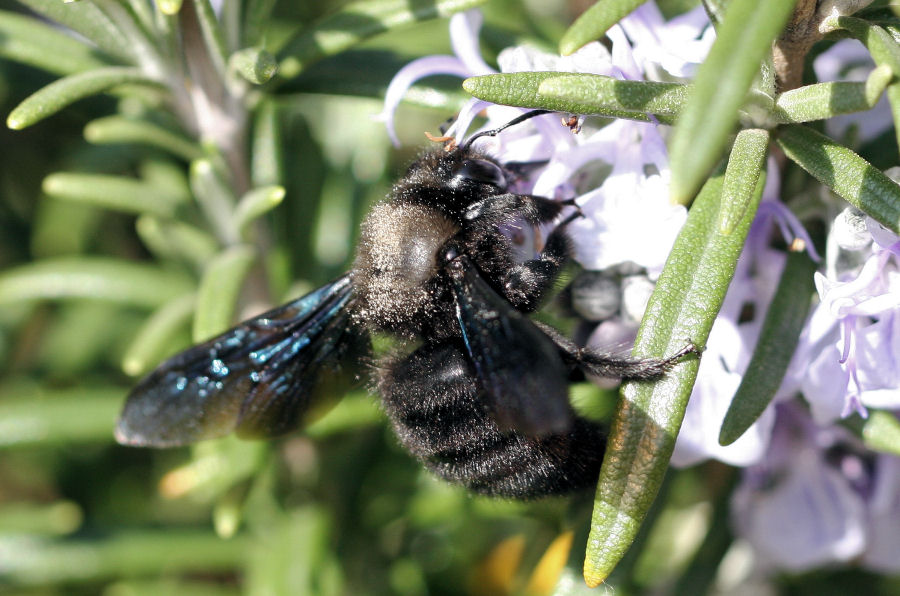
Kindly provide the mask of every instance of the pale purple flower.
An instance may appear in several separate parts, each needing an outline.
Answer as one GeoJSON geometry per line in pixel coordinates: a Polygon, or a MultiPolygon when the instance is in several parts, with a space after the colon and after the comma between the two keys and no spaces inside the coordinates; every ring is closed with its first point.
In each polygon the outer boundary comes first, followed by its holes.
{"type": "Polygon", "coordinates": [[[715,38],[715,33],[703,8],[698,7],[666,22],[659,8],[652,2],[646,2],[611,29],[608,35],[613,42],[614,63],[621,68],[625,78],[656,80],[692,79],[698,66],[705,58],[715,38]],[[621,49],[623,54],[621,58],[615,59],[621,49]]]}
{"type": "Polygon", "coordinates": [[[727,446],[721,446],[718,440],[719,432],[731,399],[740,384],[754,344],[748,342],[747,337],[759,332],[757,328],[747,329],[748,325],[737,325],[732,319],[719,316],[711,332],[707,349],[704,353],[698,375],[676,443],[671,462],[672,466],[683,467],[697,464],[708,459],[715,459],[734,466],[746,466],[757,462],[767,450],[775,413],[772,408],[768,408],[738,440],[727,446]]]}
{"type": "MultiPolygon", "coordinates": [[[[865,414],[867,407],[900,409],[898,364],[900,360],[900,319],[896,316],[900,289],[897,258],[900,239],[860,213],[848,209],[837,218],[829,237],[824,274],[814,274],[821,302],[811,314],[781,391],[757,423],[774,424],[771,441],[758,463],[746,469],[732,502],[737,533],[751,544],[762,570],[802,571],[833,564],[857,564],[877,571],[896,572],[900,567],[900,458],[868,451],[857,438],[833,422],[856,412],[865,414]],[[807,399],[809,411],[794,398],[799,391],[807,399]]],[[[752,231],[745,252],[754,250],[755,235],[752,231]]],[[[715,325],[729,316],[727,304],[715,325]]],[[[713,408],[705,403],[711,395],[703,395],[700,407],[713,408]]],[[[709,419],[707,430],[716,434],[715,423],[709,419]]],[[[697,389],[688,410],[696,407],[697,389]]],[[[749,345],[733,342],[734,350],[749,345]]],[[[783,225],[797,229],[787,218],[783,225]]],[[[765,201],[761,210],[772,209],[765,201]]],[[[745,298],[754,293],[740,291],[745,298]]]]}
{"type": "Polygon", "coordinates": [[[857,413],[865,417],[869,407],[900,410],[900,239],[873,220],[854,215],[852,211],[846,211],[837,217],[829,239],[829,250],[826,274],[815,273],[816,286],[821,302],[816,308],[803,335],[793,367],[797,382],[817,422],[826,423],[857,413]],[[857,222],[855,227],[847,225],[848,218],[857,222]]]}
{"type": "Polygon", "coordinates": [[[841,428],[817,426],[797,402],[780,406],[770,449],[762,462],[745,470],[732,502],[733,517],[737,533],[752,544],[760,567],[798,572],[827,565],[855,562],[877,571],[894,572],[900,569],[900,470],[900,458],[866,451],[857,440],[841,428]]]}
{"type": "MultiPolygon", "coordinates": [[[[632,262],[646,269],[653,280],[657,277],[687,216],[686,208],[668,202],[669,169],[664,144],[654,124],[619,120],[600,130],[582,146],[585,157],[591,149],[596,157],[611,153],[608,158],[613,165],[612,171],[600,186],[579,196],[578,202],[586,216],[572,223],[569,229],[575,243],[577,260],[586,268],[601,270],[626,262],[632,262]]],[[[536,187],[543,181],[539,177],[536,187]]]]}
{"type": "MultiPolygon", "coordinates": [[[[622,120],[576,135],[558,124],[557,117],[549,114],[507,131],[497,137],[479,139],[478,145],[502,162],[546,162],[546,166],[516,190],[554,198],[576,197],[586,216],[570,224],[577,260],[588,269],[603,269],[630,261],[646,269],[652,279],[657,276],[686,217],[686,208],[668,203],[669,170],[665,145],[658,124],[622,120]],[[579,181],[586,169],[604,165],[613,169],[598,187],[584,188],[579,181]]],[[[502,72],[550,70],[568,72],[583,72],[633,79],[664,77],[668,80],[691,73],[706,54],[714,35],[701,7],[666,24],[654,3],[645,4],[611,30],[612,53],[597,41],[564,58],[527,47],[508,48],[499,54],[498,63],[502,72]]],[[[495,72],[480,59],[477,34],[482,20],[478,11],[470,11],[451,18],[451,36],[455,56],[424,57],[402,68],[389,87],[382,116],[393,139],[392,115],[406,89],[418,78],[437,73],[471,76],[495,72]]],[[[486,108],[489,128],[499,126],[522,113],[521,109],[490,105],[474,99],[466,105],[447,134],[462,140],[475,114],[486,108]]]]}
{"type": "Polygon", "coordinates": [[[399,145],[394,126],[394,113],[402,100],[403,95],[417,80],[427,76],[443,74],[465,77],[492,73],[496,72],[488,66],[480,56],[478,34],[483,18],[479,10],[470,10],[453,16],[450,23],[451,41],[455,56],[427,56],[413,61],[402,68],[393,78],[386,92],[383,111],[376,118],[384,121],[388,134],[395,146],[399,145]]]}

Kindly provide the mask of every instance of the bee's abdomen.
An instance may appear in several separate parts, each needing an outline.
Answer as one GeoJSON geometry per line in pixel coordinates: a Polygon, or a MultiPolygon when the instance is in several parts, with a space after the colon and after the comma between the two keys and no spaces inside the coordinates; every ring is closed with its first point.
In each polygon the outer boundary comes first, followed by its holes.
{"type": "Polygon", "coordinates": [[[484,408],[474,373],[462,348],[453,343],[425,344],[406,358],[389,360],[381,365],[378,383],[385,409],[402,444],[438,476],[479,493],[502,497],[531,498],[565,493],[594,485],[598,475],[605,444],[599,426],[577,417],[570,431],[534,438],[515,432],[501,432],[484,408]]]}

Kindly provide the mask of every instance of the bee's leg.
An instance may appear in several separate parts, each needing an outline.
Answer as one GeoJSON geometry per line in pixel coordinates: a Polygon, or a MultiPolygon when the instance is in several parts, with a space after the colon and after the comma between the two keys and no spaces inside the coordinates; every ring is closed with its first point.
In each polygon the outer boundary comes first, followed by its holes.
{"type": "Polygon", "coordinates": [[[551,289],[559,273],[573,255],[571,241],[565,230],[566,221],[550,233],[538,258],[527,261],[510,269],[502,278],[502,290],[505,298],[518,310],[531,313],[539,307],[547,291],[551,289]]]}
{"type": "Polygon", "coordinates": [[[467,207],[463,215],[464,219],[479,225],[494,226],[513,222],[520,218],[532,224],[538,224],[550,222],[558,216],[566,206],[575,206],[573,201],[559,201],[534,195],[505,193],[498,195],[494,195],[473,203],[467,207]]]}
{"type": "Polygon", "coordinates": [[[670,369],[684,356],[694,353],[699,355],[702,351],[689,340],[685,346],[670,356],[661,358],[652,357],[634,358],[626,358],[610,355],[598,350],[587,348],[580,349],[580,367],[587,372],[596,376],[621,378],[625,379],[648,380],[660,377],[670,369]]]}
{"type": "Polygon", "coordinates": [[[569,366],[595,376],[613,378],[647,380],[659,377],[669,370],[683,357],[691,353],[700,354],[702,350],[691,341],[687,341],[685,346],[670,356],[662,358],[649,357],[635,358],[609,354],[597,349],[587,347],[581,348],[558,331],[548,325],[535,321],[539,328],[547,334],[559,348],[564,361],[569,366]]]}

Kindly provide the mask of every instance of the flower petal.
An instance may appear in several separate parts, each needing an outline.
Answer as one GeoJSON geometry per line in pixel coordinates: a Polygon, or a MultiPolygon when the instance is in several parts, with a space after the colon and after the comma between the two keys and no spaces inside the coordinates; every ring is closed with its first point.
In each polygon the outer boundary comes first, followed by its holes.
{"type": "Polygon", "coordinates": [[[836,562],[846,562],[862,553],[866,543],[866,512],[863,501],[844,478],[820,459],[820,453],[808,448],[794,458],[789,468],[781,474],[773,476],[774,486],[765,491],[743,484],[738,487],[733,501],[737,524],[742,535],[755,547],[761,558],[772,566],[793,571],[801,571],[836,562]]]}
{"type": "Polygon", "coordinates": [[[374,117],[384,122],[390,139],[395,146],[399,146],[399,141],[396,135],[394,124],[394,113],[406,92],[416,81],[427,76],[442,74],[447,74],[462,77],[468,76],[468,71],[465,65],[457,58],[453,56],[439,55],[417,59],[400,69],[391,81],[385,95],[383,110],[374,117]]]}
{"type": "Polygon", "coordinates": [[[466,68],[469,76],[475,76],[495,73],[496,71],[486,64],[481,55],[480,46],[478,36],[484,17],[479,9],[471,9],[454,15],[450,21],[450,40],[454,53],[466,68]]]}

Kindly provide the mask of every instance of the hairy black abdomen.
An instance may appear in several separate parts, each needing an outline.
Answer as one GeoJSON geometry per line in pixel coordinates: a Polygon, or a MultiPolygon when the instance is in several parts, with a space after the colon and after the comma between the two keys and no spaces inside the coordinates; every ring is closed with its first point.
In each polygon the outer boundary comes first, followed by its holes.
{"type": "Polygon", "coordinates": [[[378,380],[379,389],[385,409],[402,444],[438,476],[482,494],[514,498],[532,498],[565,493],[591,486],[596,482],[605,445],[600,427],[577,417],[570,432],[552,434],[538,438],[527,437],[517,432],[501,432],[485,410],[475,376],[462,347],[452,343],[431,343],[423,346],[405,358],[392,358],[383,364],[378,380]]]}

